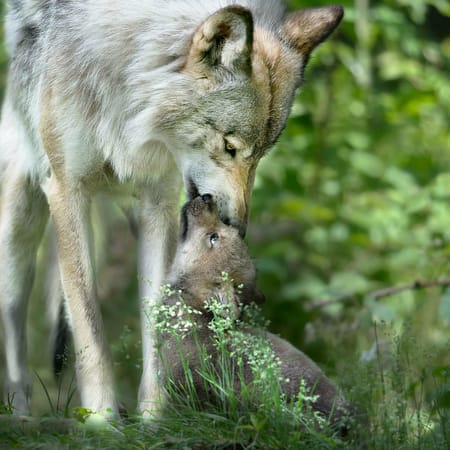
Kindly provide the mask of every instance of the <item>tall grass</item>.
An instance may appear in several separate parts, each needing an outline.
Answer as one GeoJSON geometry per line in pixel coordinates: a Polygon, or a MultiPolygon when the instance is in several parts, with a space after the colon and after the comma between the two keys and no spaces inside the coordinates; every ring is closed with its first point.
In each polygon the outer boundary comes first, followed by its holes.
{"type": "Polygon", "coordinates": [[[363,361],[359,360],[347,365],[349,371],[341,376],[341,384],[347,388],[348,395],[360,404],[367,413],[367,425],[359,428],[359,438],[369,449],[450,449],[450,403],[448,399],[450,384],[450,367],[443,367],[439,370],[433,369],[429,364],[433,350],[429,348],[423,349],[406,326],[396,332],[387,324],[374,324],[376,340],[372,354],[363,361]]]}
{"type": "MultiPolygon", "coordinates": [[[[250,341],[243,332],[242,323],[229,321],[222,305],[210,303],[209,307],[213,315],[211,323],[219,364],[213,364],[205,346],[198,339],[198,348],[201,364],[194,372],[182,351],[183,341],[187,335],[195,336],[196,328],[189,325],[188,316],[193,312],[180,302],[181,312],[168,308],[159,311],[158,325],[161,333],[169,333],[183,367],[184,376],[181,383],[169,377],[163,380],[167,402],[163,414],[159,419],[143,424],[138,417],[129,417],[111,427],[98,426],[86,420],[90,412],[76,406],[69,415],[77,421],[77,426],[58,426],[49,419],[38,419],[36,424],[5,420],[11,415],[11,405],[0,406],[0,448],[17,448],[150,449],[166,448],[185,449],[384,449],[450,449],[450,410],[448,400],[450,373],[449,367],[432,369],[427,366],[430,349],[422,350],[408,330],[392,333],[387,325],[375,327],[376,345],[373,352],[362,362],[358,356],[346,365],[346,370],[339,374],[337,381],[350,399],[367,414],[356,423],[350,436],[344,440],[335,434],[325,419],[313,413],[314,396],[303,387],[294,401],[287,401],[281,391],[277,359],[262,338],[250,341]],[[240,366],[229,361],[237,361],[244,355],[251,363],[255,382],[248,384],[240,374],[240,366]],[[199,377],[203,380],[206,389],[211,395],[206,403],[199,399],[193,380],[199,377]],[[239,381],[239,390],[234,382],[237,377],[239,381]]],[[[51,416],[59,416],[58,400],[48,399],[51,416]]],[[[248,311],[247,321],[262,322],[252,311],[248,311]]],[[[70,408],[64,404],[64,416],[70,408]]],[[[161,352],[162,362],[164,367],[164,352],[161,352]]]]}

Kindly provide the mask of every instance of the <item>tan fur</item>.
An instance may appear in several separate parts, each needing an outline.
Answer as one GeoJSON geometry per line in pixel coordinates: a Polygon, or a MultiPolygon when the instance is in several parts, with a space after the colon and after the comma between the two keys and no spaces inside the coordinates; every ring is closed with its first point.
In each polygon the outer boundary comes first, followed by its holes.
{"type": "MultiPolygon", "coordinates": [[[[81,394],[85,398],[98,398],[96,384],[91,382],[93,375],[89,368],[90,361],[97,361],[96,374],[102,381],[103,387],[112,385],[112,365],[109,350],[104,337],[103,324],[98,304],[95,300],[96,295],[94,277],[94,270],[92,266],[91,249],[85,245],[90,242],[88,235],[89,227],[87,220],[89,204],[86,199],[76,191],[71,190],[52,175],[47,192],[47,197],[55,228],[58,245],[58,253],[65,297],[72,306],[71,311],[71,321],[80,324],[72,330],[75,348],[82,350],[77,355],[77,377],[81,394]]],[[[103,389],[99,404],[93,405],[96,411],[104,411],[104,405],[115,405],[115,393],[112,389],[108,390],[103,389]]]]}
{"type": "Polygon", "coordinates": [[[312,8],[301,11],[297,11],[288,15],[283,26],[283,30],[288,39],[295,48],[307,58],[315,45],[325,39],[331,32],[342,18],[343,12],[341,7],[337,5],[333,5],[326,9],[316,8],[312,8]],[[310,36],[318,36],[314,43],[311,41],[310,36]],[[314,15],[310,14],[313,10],[314,15]]]}
{"type": "MultiPolygon", "coordinates": [[[[77,376],[82,397],[99,399],[98,403],[92,406],[94,410],[104,411],[106,405],[115,405],[115,394],[113,390],[103,390],[102,395],[98,395],[96,386],[90,382],[93,375],[89,367],[90,361],[97,361],[96,376],[100,378],[104,386],[112,386],[112,364],[108,346],[104,337],[103,324],[98,303],[96,301],[93,261],[91,257],[89,215],[90,199],[86,194],[98,186],[103,177],[95,173],[82,183],[69,178],[64,162],[63,141],[57,129],[57,120],[54,113],[57,108],[50,83],[47,83],[43,96],[43,106],[40,125],[40,135],[51,166],[51,177],[47,180],[45,191],[53,220],[58,248],[58,258],[65,298],[71,305],[71,322],[79,324],[72,330],[75,348],[81,350],[77,357],[77,376]]],[[[114,407],[110,413],[114,414],[114,407]]]]}
{"type": "Polygon", "coordinates": [[[61,150],[62,140],[61,134],[57,132],[54,117],[54,110],[52,89],[48,81],[44,90],[43,89],[42,102],[42,110],[40,120],[40,136],[54,173],[58,173],[59,175],[63,175],[62,171],[64,170],[64,154],[61,150]]]}
{"type": "Polygon", "coordinates": [[[295,50],[288,47],[266,31],[256,28],[254,45],[253,74],[254,83],[257,85],[259,92],[263,93],[265,100],[264,104],[268,105],[268,110],[261,113],[266,113],[265,117],[270,118],[270,123],[266,123],[264,128],[265,132],[261,134],[261,140],[272,142],[276,140],[282,129],[274,128],[274,124],[283,124],[287,116],[282,106],[286,99],[290,94],[292,87],[298,85],[300,80],[301,74],[298,68],[298,60],[293,59],[291,55],[295,54],[295,50]]]}
{"type": "MultiPolygon", "coordinates": [[[[255,270],[248,254],[246,246],[235,230],[221,223],[211,196],[203,196],[195,199],[184,206],[180,240],[175,258],[168,280],[173,289],[181,292],[181,296],[186,304],[202,313],[201,315],[192,315],[196,325],[196,335],[188,335],[181,340],[182,355],[177,349],[177,344],[173,335],[164,334],[161,339],[162,351],[161,356],[163,365],[166,369],[166,376],[180,386],[186,383],[185,372],[181,359],[188,361],[199,399],[203,403],[214,402],[199,372],[201,365],[199,347],[203,346],[211,357],[212,364],[219,370],[218,352],[213,343],[213,332],[207,327],[211,317],[205,306],[205,301],[215,297],[222,301],[232,302],[231,309],[234,319],[239,318],[240,304],[255,301],[260,301],[262,297],[256,286],[255,270]],[[216,233],[218,237],[214,245],[207,244],[212,233],[216,233]],[[221,276],[225,271],[233,281],[231,285],[221,276]],[[238,287],[241,283],[245,285],[241,291],[238,287]],[[224,295],[228,288],[232,291],[224,295]]],[[[245,331],[251,335],[258,335],[267,339],[274,353],[281,361],[281,375],[283,379],[282,388],[288,401],[295,400],[300,388],[301,380],[305,382],[307,388],[319,397],[312,407],[337,425],[349,413],[350,407],[337,388],[311,359],[283,339],[268,332],[248,327],[245,331]]],[[[244,363],[244,378],[247,384],[251,382],[254,376],[249,365],[244,363]]],[[[164,298],[166,304],[173,304],[180,299],[178,294],[164,298]]],[[[235,387],[239,391],[240,385],[236,374],[235,387]]]]}

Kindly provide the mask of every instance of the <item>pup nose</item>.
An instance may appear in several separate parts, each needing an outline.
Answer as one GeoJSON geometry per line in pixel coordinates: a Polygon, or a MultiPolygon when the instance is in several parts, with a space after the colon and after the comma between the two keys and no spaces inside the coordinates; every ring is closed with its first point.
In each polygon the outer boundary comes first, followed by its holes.
{"type": "Polygon", "coordinates": [[[204,202],[208,204],[212,202],[212,198],[213,199],[211,194],[203,194],[201,197],[204,202]]]}

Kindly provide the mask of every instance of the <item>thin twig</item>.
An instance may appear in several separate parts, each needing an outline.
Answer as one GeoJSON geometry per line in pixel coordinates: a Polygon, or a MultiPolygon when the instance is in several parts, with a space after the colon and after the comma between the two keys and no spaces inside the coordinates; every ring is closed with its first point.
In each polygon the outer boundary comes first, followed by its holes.
{"type": "Polygon", "coordinates": [[[439,280],[423,280],[425,281],[417,280],[409,284],[401,285],[396,287],[384,288],[369,294],[372,298],[376,299],[387,296],[393,295],[400,292],[407,290],[423,289],[426,288],[440,286],[450,286],[450,278],[446,278],[439,280]]]}
{"type": "Polygon", "coordinates": [[[337,298],[331,299],[322,299],[311,302],[306,308],[308,311],[312,311],[324,308],[331,305],[341,303],[346,303],[352,301],[356,301],[364,297],[371,298],[375,300],[402,292],[408,290],[413,290],[422,289],[439,286],[450,286],[450,278],[443,278],[445,279],[431,280],[417,280],[411,283],[397,286],[389,287],[377,290],[364,295],[352,293],[343,295],[337,298]]]}

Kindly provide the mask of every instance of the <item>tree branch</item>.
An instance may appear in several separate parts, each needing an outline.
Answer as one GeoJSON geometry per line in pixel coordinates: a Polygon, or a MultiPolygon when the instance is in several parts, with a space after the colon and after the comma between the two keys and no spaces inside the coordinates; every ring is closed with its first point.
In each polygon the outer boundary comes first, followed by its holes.
{"type": "Polygon", "coordinates": [[[369,294],[364,295],[352,293],[343,295],[334,299],[320,299],[312,302],[306,307],[307,311],[312,311],[321,309],[334,304],[351,302],[352,301],[357,301],[364,297],[368,297],[377,300],[381,298],[393,295],[408,290],[412,290],[425,289],[430,287],[443,286],[450,286],[450,277],[436,280],[416,280],[411,283],[379,289],[368,293],[369,294]]]}
{"type": "Polygon", "coordinates": [[[425,289],[426,288],[440,286],[450,286],[450,278],[446,278],[439,280],[417,280],[411,283],[394,287],[386,288],[373,292],[369,295],[375,299],[376,299],[392,295],[407,290],[425,289]]]}

